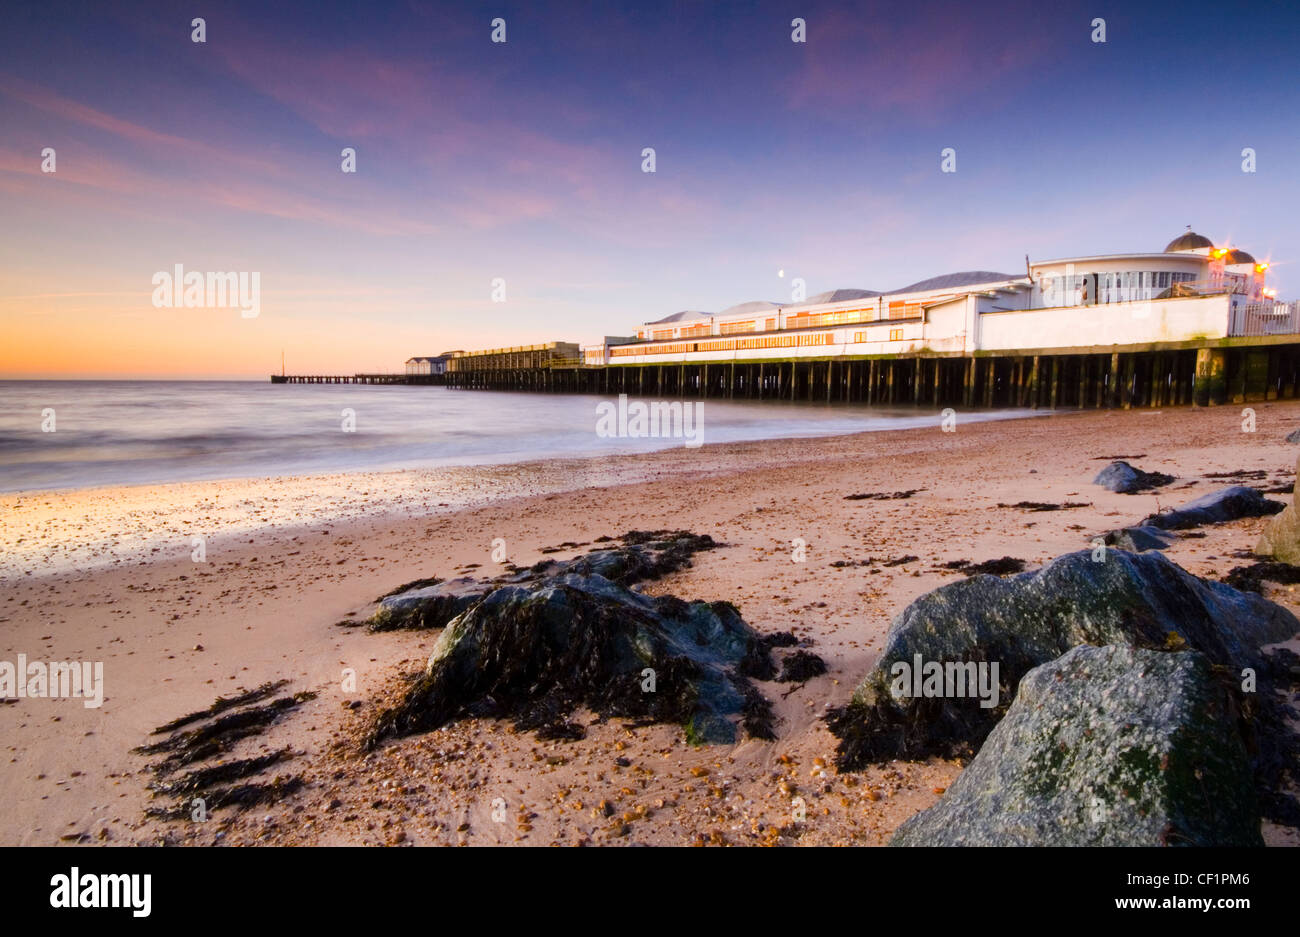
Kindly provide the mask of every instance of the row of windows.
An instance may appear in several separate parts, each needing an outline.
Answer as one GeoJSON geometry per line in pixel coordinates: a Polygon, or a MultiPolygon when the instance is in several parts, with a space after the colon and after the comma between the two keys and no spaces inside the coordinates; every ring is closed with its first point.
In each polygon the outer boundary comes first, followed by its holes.
{"type": "MultiPolygon", "coordinates": [[[[1190,282],[1197,280],[1194,273],[1162,271],[1122,271],[1097,275],[1100,288],[1109,290],[1122,289],[1166,289],[1177,283],[1190,282]]],[[[1040,282],[1044,296],[1061,294],[1081,289],[1086,275],[1042,277],[1040,282]]]]}
{"type": "MultiPolygon", "coordinates": [[[[667,354],[681,354],[693,352],[713,352],[834,345],[834,333],[824,332],[698,342],[680,342],[650,347],[644,346],[618,346],[610,349],[610,357],[616,357],[667,354]]],[[[866,330],[854,332],[853,342],[858,343],[871,341],[870,333],[866,330]]],[[[903,341],[904,329],[889,329],[888,341],[903,341]]]]}
{"type": "Polygon", "coordinates": [[[860,309],[812,314],[806,313],[790,316],[787,320],[787,328],[793,328],[828,326],[848,324],[864,321],[869,321],[874,318],[874,309],[864,308],[860,309]]]}
{"type": "MultiPolygon", "coordinates": [[[[793,330],[818,327],[827,327],[864,322],[876,321],[876,311],[874,307],[821,313],[802,313],[789,316],[783,328],[793,330]]],[[[899,301],[890,304],[887,311],[887,319],[918,318],[922,313],[921,304],[899,301]]],[[[721,323],[717,331],[724,335],[758,331],[760,320],[721,323]]],[[[678,337],[689,338],[713,335],[713,326],[708,324],[681,327],[678,337]]],[[[651,331],[648,337],[652,340],[666,340],[674,337],[672,329],[651,331]]],[[[763,321],[763,331],[776,331],[778,326],[778,319],[770,316],[763,321]]],[[[639,332],[638,337],[646,338],[646,332],[639,332]]]]}
{"type": "Polygon", "coordinates": [[[827,333],[783,335],[755,338],[719,340],[704,342],[681,342],[651,347],[633,345],[610,348],[611,357],[659,354],[680,354],[692,352],[709,352],[830,345],[834,343],[834,334],[827,333]]]}
{"type": "Polygon", "coordinates": [[[752,332],[756,330],[756,322],[752,320],[737,322],[730,322],[721,324],[720,329],[720,334],[732,334],[744,332],[752,332]]]}

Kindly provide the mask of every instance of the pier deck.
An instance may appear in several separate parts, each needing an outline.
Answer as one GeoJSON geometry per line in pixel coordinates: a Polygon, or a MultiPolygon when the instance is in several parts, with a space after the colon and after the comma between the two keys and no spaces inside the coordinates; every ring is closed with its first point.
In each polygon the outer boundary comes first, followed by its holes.
{"type": "Polygon", "coordinates": [[[1243,403],[1300,397],[1300,334],[1135,346],[1023,350],[1014,352],[944,353],[865,357],[837,357],[650,364],[646,363],[586,365],[573,361],[556,361],[544,367],[473,369],[437,375],[278,375],[271,378],[278,383],[422,384],[465,389],[731,399],[767,399],[921,406],[1059,408],[1122,408],[1243,403]]]}

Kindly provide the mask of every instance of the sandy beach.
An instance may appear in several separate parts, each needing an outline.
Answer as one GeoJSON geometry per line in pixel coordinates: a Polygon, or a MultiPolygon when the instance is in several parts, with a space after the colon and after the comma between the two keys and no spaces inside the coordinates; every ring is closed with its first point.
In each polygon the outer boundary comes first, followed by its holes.
{"type": "MultiPolygon", "coordinates": [[[[892,618],[915,597],[960,576],[942,563],[1016,557],[1033,566],[1089,545],[1090,537],[1234,482],[1206,477],[1214,473],[1263,472],[1245,483],[1268,489],[1291,485],[1297,449],[1282,438],[1300,423],[1300,402],[1256,404],[1258,431],[1243,433],[1240,408],[1098,411],[1022,419],[825,438],[715,445],[622,457],[469,468],[177,484],[0,496],[0,658],[104,661],[105,699],[96,710],[77,700],[24,699],[0,705],[8,808],[0,818],[0,843],[454,844],[883,844],[902,820],[934,803],[962,769],[954,762],[894,763],[842,776],[829,767],[836,742],[821,720],[828,707],[843,704],[873,662],[892,618]],[[591,726],[584,741],[543,741],[492,720],[468,720],[363,754],[357,742],[372,714],[429,655],[435,632],[369,633],[337,623],[369,615],[377,596],[412,580],[489,568],[495,539],[519,566],[581,554],[599,537],[652,529],[682,529],[713,536],[723,547],[696,556],[693,566],[645,586],[647,594],[731,601],[759,632],[792,630],[825,659],[830,672],[800,685],[761,684],[778,713],[777,741],[690,747],[674,725],[628,728],[618,720],[591,726]],[[307,785],[273,806],[217,811],[206,823],[149,820],[146,758],[129,753],[154,727],[232,693],[281,678],[317,696],[236,750],[237,757],[289,747],[295,754],[280,770],[302,775],[307,785]],[[1116,456],[1179,479],[1156,492],[1120,496],[1090,482],[1116,456]],[[849,494],[914,490],[907,498],[846,500],[849,494]],[[1024,501],[1080,505],[1045,512],[1007,506],[1024,501]],[[796,795],[806,803],[806,820],[792,827],[790,804],[796,795]],[[192,560],[194,536],[203,537],[204,563],[192,560]],[[356,672],[356,689],[343,689],[344,670],[356,672]]],[[[1196,575],[1218,578],[1245,561],[1266,519],[1219,524],[1174,544],[1168,556],[1196,575]]],[[[1300,612],[1292,587],[1265,585],[1266,596],[1300,612]]],[[[1267,843],[1295,846],[1297,831],[1265,825],[1267,843]]]]}

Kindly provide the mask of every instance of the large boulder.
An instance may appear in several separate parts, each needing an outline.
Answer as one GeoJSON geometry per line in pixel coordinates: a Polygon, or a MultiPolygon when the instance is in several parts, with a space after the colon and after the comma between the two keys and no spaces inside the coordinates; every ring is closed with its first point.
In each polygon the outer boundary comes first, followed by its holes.
{"type": "Polygon", "coordinates": [[[908,819],[896,831],[890,845],[957,846],[1263,846],[1259,816],[1246,748],[1236,728],[1237,704],[1204,655],[1191,651],[1173,653],[1109,646],[1075,648],[1056,660],[1033,669],[1021,680],[1015,701],[968,766],[935,806],[908,819]]]}
{"type": "Polygon", "coordinates": [[[1173,481],[1175,477],[1162,473],[1145,472],[1124,461],[1115,461],[1102,470],[1092,482],[1114,492],[1131,494],[1152,489],[1166,485],[1173,481]]]}
{"type": "Polygon", "coordinates": [[[895,758],[970,757],[1006,709],[1023,674],[1079,645],[1127,644],[1151,648],[1187,645],[1205,655],[1213,663],[1239,668],[1261,666],[1260,645],[1285,640],[1300,630],[1300,622],[1288,611],[1260,596],[1193,576],[1158,552],[1134,553],[1109,549],[1099,563],[1088,550],[1067,554],[1039,569],[1010,578],[980,576],[948,584],[917,598],[893,620],[879,662],[858,686],[848,706],[828,714],[828,725],[839,740],[836,763],[841,770],[858,770],[865,765],[895,758]],[[921,695],[899,682],[900,673],[912,674],[919,665],[980,662],[989,675],[996,664],[997,694],[921,695]]]}
{"type": "MultiPolygon", "coordinates": [[[[1294,501],[1268,522],[1254,550],[1256,554],[1263,556],[1271,556],[1279,561],[1293,565],[1300,565],[1300,515],[1294,501]]],[[[1300,460],[1297,460],[1297,473],[1300,473],[1300,460]]]]}
{"type": "Polygon", "coordinates": [[[581,706],[603,717],[625,717],[681,724],[692,742],[734,742],[738,723],[753,737],[773,738],[771,707],[748,678],[770,679],[777,671],[769,656],[774,640],[755,633],[728,602],[687,602],[671,596],[652,598],[631,591],[598,575],[569,574],[540,583],[504,585],[448,624],[435,645],[424,673],[410,685],[396,705],[380,713],[368,738],[371,745],[387,737],[434,729],[465,716],[509,718],[521,729],[537,729],[543,738],[578,738],[584,731],[568,717],[581,706]]]}
{"type": "Polygon", "coordinates": [[[1180,508],[1147,517],[1141,524],[1169,530],[1185,529],[1250,517],[1268,516],[1281,512],[1285,507],[1284,503],[1265,498],[1257,489],[1246,486],[1236,485],[1213,492],[1196,499],[1180,508]]]}

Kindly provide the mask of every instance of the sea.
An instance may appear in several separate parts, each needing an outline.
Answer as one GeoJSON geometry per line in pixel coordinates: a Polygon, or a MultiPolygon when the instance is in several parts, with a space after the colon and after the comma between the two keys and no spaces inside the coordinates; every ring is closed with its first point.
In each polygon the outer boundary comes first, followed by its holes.
{"type": "MultiPolygon", "coordinates": [[[[617,397],[450,389],[435,386],[272,384],[266,381],[0,381],[0,491],[11,492],[132,484],[464,465],[489,465],[540,459],[632,453],[695,444],[696,438],[639,435],[634,404],[652,399],[632,397],[625,404],[620,421],[617,397]]],[[[833,435],[925,426],[941,427],[939,409],[797,402],[710,399],[684,402],[700,420],[682,428],[705,444],[833,435]]],[[[998,410],[957,413],[956,422],[1027,417],[1034,411],[998,410]]]]}

